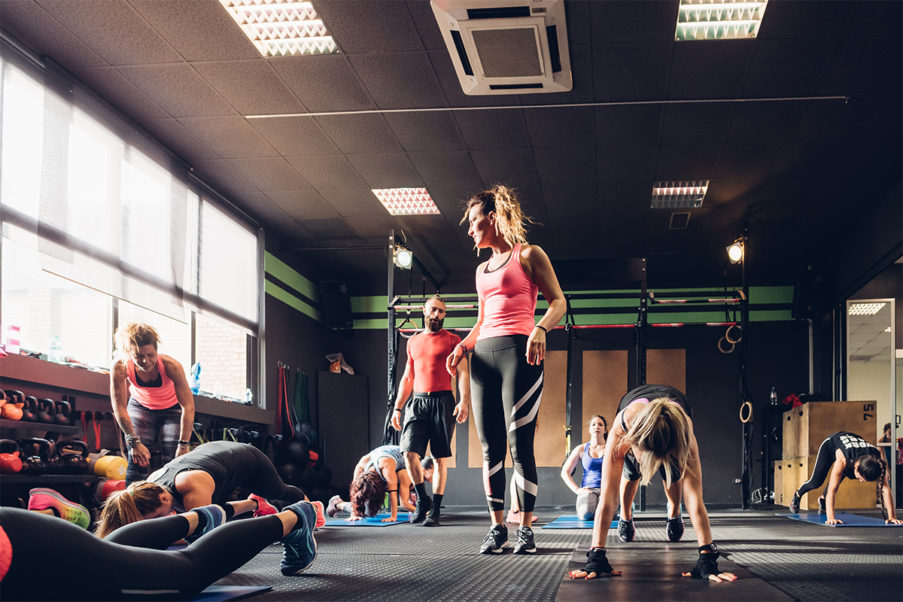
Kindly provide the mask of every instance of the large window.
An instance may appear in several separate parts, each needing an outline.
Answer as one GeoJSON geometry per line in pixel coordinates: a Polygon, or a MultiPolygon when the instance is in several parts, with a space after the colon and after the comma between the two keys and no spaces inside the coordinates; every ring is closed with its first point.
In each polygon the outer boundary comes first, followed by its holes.
{"type": "Polygon", "coordinates": [[[112,329],[131,320],[150,323],[162,334],[160,350],[181,362],[189,375],[194,362],[202,364],[201,389],[231,399],[244,400],[256,379],[256,349],[261,289],[259,260],[261,241],[257,227],[188,177],[182,165],[63,74],[36,67],[5,46],[0,51],[0,224],[2,228],[0,274],[0,332],[4,337],[9,326],[17,327],[22,349],[89,365],[107,367],[112,363],[112,329]]]}

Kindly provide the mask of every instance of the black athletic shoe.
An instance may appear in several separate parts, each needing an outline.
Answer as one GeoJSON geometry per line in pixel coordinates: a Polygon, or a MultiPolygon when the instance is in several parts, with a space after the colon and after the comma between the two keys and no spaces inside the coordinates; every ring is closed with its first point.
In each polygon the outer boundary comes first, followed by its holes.
{"type": "Polygon", "coordinates": [[[790,513],[795,514],[799,513],[800,508],[799,507],[801,497],[798,492],[794,492],[792,499],[789,506],[790,513]]]}
{"type": "Polygon", "coordinates": [[[509,547],[508,536],[508,530],[506,526],[499,524],[493,526],[489,533],[485,536],[480,549],[480,554],[490,554],[488,553],[498,554],[502,553],[505,548],[509,547]]]}
{"type": "Polygon", "coordinates": [[[534,540],[534,535],[532,529],[527,526],[522,526],[516,531],[517,541],[514,547],[514,554],[535,554],[537,550],[534,540]]]}
{"type": "Polygon", "coordinates": [[[667,520],[667,527],[666,529],[668,540],[672,542],[679,542],[684,532],[684,523],[681,516],[675,518],[667,520]]]}
{"type": "Polygon", "coordinates": [[[826,514],[826,504],[825,497],[823,496],[819,496],[817,501],[818,505],[818,510],[819,514],[826,514]]]}
{"type": "Polygon", "coordinates": [[[635,530],[632,520],[625,520],[621,519],[618,523],[618,536],[621,541],[626,542],[630,542],[634,540],[635,530]]]}
{"type": "Polygon", "coordinates": [[[432,500],[429,496],[425,496],[423,499],[419,499],[416,505],[416,510],[409,521],[412,523],[419,523],[424,521],[432,508],[432,500]]]}
{"type": "Polygon", "coordinates": [[[440,514],[438,508],[434,508],[423,522],[422,526],[427,527],[434,527],[440,525],[440,514]]]}

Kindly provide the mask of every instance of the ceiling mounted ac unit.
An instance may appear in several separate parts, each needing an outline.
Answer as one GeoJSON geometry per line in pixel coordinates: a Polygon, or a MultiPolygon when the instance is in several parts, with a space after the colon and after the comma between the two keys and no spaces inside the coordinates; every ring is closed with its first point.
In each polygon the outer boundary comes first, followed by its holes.
{"type": "Polygon", "coordinates": [[[564,0],[431,0],[431,5],[465,95],[476,95],[545,93],[570,91],[573,85],[569,57],[564,5],[564,0]]]}

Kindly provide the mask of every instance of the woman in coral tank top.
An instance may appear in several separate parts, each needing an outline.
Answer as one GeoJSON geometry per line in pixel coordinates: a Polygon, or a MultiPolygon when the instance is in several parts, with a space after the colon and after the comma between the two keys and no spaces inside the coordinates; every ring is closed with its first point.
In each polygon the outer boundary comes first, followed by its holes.
{"type": "Polygon", "coordinates": [[[111,397],[114,416],[124,435],[129,452],[126,483],[145,479],[149,471],[151,455],[150,449],[155,442],[161,447],[161,463],[165,464],[174,458],[189,451],[189,440],[193,429],[194,413],[194,400],[182,366],[175,358],[156,352],[160,336],[152,326],[140,323],[129,323],[118,329],[115,335],[118,356],[110,372],[111,397]]]}
{"type": "Polygon", "coordinates": [[[549,258],[542,248],[527,243],[525,224],[532,222],[523,212],[513,189],[498,185],[469,199],[464,220],[477,250],[491,249],[492,256],[476,269],[476,286],[479,298],[478,320],[471,332],[455,348],[447,361],[448,372],[454,374],[458,364],[469,350],[473,352],[470,371],[473,413],[483,452],[483,479],[492,525],[481,546],[480,553],[501,553],[509,544],[503,513],[506,488],[504,465],[506,450],[510,445],[516,488],[521,513],[514,554],[536,553],[531,523],[537,492],[537,472],[533,447],[536,421],[541,399],[547,333],[557,325],[566,311],[566,302],[549,258]],[[539,321],[534,323],[537,293],[541,291],[549,306],[539,321]]]}

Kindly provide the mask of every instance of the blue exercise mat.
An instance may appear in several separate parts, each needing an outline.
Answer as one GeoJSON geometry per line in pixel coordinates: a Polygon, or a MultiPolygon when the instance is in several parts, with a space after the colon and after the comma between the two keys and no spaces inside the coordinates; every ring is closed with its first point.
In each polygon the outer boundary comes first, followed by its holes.
{"type": "Polygon", "coordinates": [[[835,513],[835,517],[843,522],[843,524],[831,525],[826,525],[827,515],[815,512],[793,514],[787,513],[778,513],[775,515],[795,520],[824,526],[835,527],[893,527],[902,525],[894,525],[885,523],[884,519],[880,518],[870,517],[847,513],[835,513]]]}
{"type": "Polygon", "coordinates": [[[382,522],[382,519],[389,518],[390,513],[383,513],[372,517],[368,517],[358,521],[350,521],[345,518],[329,518],[326,522],[326,526],[333,527],[385,527],[409,522],[409,513],[399,513],[395,522],[382,522]]]}
{"type": "MultiPolygon", "coordinates": [[[[557,518],[551,522],[546,524],[541,527],[543,529],[593,529],[593,521],[591,520],[587,521],[579,519],[579,517],[575,515],[564,515],[557,518]]],[[[611,529],[617,529],[618,520],[613,520],[610,526],[611,529]]]]}

